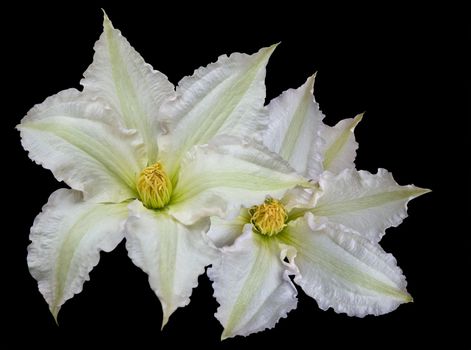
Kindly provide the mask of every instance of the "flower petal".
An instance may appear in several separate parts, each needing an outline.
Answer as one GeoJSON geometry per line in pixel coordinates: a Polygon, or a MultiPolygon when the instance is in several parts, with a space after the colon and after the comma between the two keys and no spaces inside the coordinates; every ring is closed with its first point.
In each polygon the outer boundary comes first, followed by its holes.
{"type": "Polygon", "coordinates": [[[430,191],[410,185],[406,186],[399,186],[394,180],[391,174],[383,169],[379,169],[377,174],[372,174],[366,171],[358,171],[351,169],[347,169],[336,175],[326,171],[322,176],[319,182],[321,192],[317,204],[311,212],[317,217],[327,217],[330,221],[342,224],[353,229],[371,241],[378,242],[384,234],[386,228],[399,225],[407,215],[407,204],[410,200],[430,191]]]}
{"type": "Polygon", "coordinates": [[[262,202],[268,194],[278,199],[289,189],[297,185],[311,186],[306,179],[294,172],[289,165],[275,154],[270,152],[260,145],[256,143],[248,141],[244,143],[238,139],[226,136],[222,136],[208,145],[195,147],[187,156],[182,164],[178,180],[170,204],[169,213],[185,224],[191,224],[203,217],[211,216],[228,217],[234,217],[239,214],[241,206],[248,207],[262,202]]]}
{"type": "Polygon", "coordinates": [[[222,339],[239,335],[245,336],[272,327],[291,310],[297,306],[297,291],[287,275],[292,271],[281,262],[285,257],[276,240],[270,240],[252,232],[252,225],[246,225],[244,234],[236,240],[233,246],[222,249],[221,259],[208,269],[208,276],[213,282],[214,295],[220,305],[215,316],[224,327],[222,339]]]}
{"type": "Polygon", "coordinates": [[[325,142],[322,148],[323,158],[323,168],[334,173],[338,173],[343,170],[349,168],[355,169],[354,161],[356,157],[356,151],[358,148],[358,144],[355,140],[354,129],[363,118],[363,114],[359,114],[354,119],[345,119],[336,124],[333,128],[324,124],[321,135],[325,142]]]}
{"type": "Polygon", "coordinates": [[[237,136],[250,136],[259,132],[266,122],[263,108],[265,96],[265,70],[268,60],[276,45],[262,49],[258,53],[250,55],[235,53],[228,57],[224,55],[220,57],[217,62],[196,70],[193,76],[183,78],[177,88],[177,98],[163,105],[162,111],[168,118],[168,126],[169,134],[159,139],[159,145],[162,151],[162,159],[171,175],[174,174],[186,152],[194,145],[205,144],[215,135],[226,133],[237,136]]]}
{"type": "Polygon", "coordinates": [[[322,121],[324,117],[313,97],[313,90],[315,75],[313,75],[302,86],[295,90],[293,89],[288,90],[278,97],[272,100],[268,106],[269,116],[269,121],[267,129],[263,136],[263,142],[270,150],[281,155],[283,159],[287,160],[294,169],[304,175],[317,180],[322,171],[322,156],[319,152],[322,146],[322,140],[319,135],[321,129],[322,121]]]}
{"type": "Polygon", "coordinates": [[[64,302],[82,291],[83,283],[89,279],[89,273],[98,262],[101,250],[108,252],[114,249],[123,238],[123,230],[128,211],[126,203],[118,204],[97,204],[83,201],[81,193],[76,191],[65,189],[59,189],[51,195],[42,212],[37,216],[31,229],[30,238],[32,242],[28,248],[28,264],[31,274],[38,282],[38,286],[40,291],[49,305],[51,312],[56,319],[60,308],[64,302]]]}
{"type": "Polygon", "coordinates": [[[250,217],[246,208],[243,208],[241,211],[239,216],[232,220],[226,220],[219,218],[215,216],[211,217],[211,225],[209,230],[207,234],[216,247],[220,248],[225,246],[229,246],[233,244],[236,239],[242,234],[244,226],[250,222],[250,217]]]}
{"type": "Polygon", "coordinates": [[[119,30],[114,29],[110,20],[104,15],[104,32],[94,46],[95,53],[93,62],[84,74],[84,78],[81,83],[84,87],[84,92],[96,97],[116,111],[121,125],[129,129],[136,129],[145,142],[149,165],[157,162],[158,150],[156,135],[158,131],[159,108],[163,100],[174,94],[174,88],[165,75],[155,70],[148,64],[142,58],[122,35],[119,30]]]}
{"type": "Polygon", "coordinates": [[[118,202],[135,196],[135,180],[137,175],[145,165],[145,159],[142,146],[134,133],[105,122],[109,112],[100,103],[89,101],[78,90],[70,89],[50,97],[41,104],[34,106],[17,127],[21,131],[22,145],[29,153],[30,158],[44,167],[52,171],[57,180],[66,182],[73,189],[83,191],[86,200],[118,202]]]}
{"type": "Polygon", "coordinates": [[[338,313],[345,313],[351,316],[363,317],[368,314],[378,315],[387,313],[397,308],[400,304],[413,301],[406,289],[406,280],[392,255],[386,253],[376,244],[371,243],[353,231],[341,225],[329,223],[320,224],[314,220],[312,214],[308,213],[305,217],[290,222],[280,238],[286,244],[294,247],[297,251],[294,261],[299,270],[299,274],[295,278],[295,282],[302,287],[307,294],[315,299],[321,309],[326,310],[331,307],[338,313]]]}
{"type": "Polygon", "coordinates": [[[149,275],[149,284],[161,301],[163,312],[163,318],[162,327],[166,324],[171,314],[179,307],[183,307],[189,303],[192,290],[198,283],[198,276],[205,272],[205,267],[215,259],[216,249],[208,243],[205,234],[208,229],[209,220],[202,220],[191,226],[185,226],[175,220],[164,211],[147,210],[139,201],[134,201],[129,207],[131,214],[126,226],[126,246],[128,253],[134,264],[140,268],[149,275]]]}

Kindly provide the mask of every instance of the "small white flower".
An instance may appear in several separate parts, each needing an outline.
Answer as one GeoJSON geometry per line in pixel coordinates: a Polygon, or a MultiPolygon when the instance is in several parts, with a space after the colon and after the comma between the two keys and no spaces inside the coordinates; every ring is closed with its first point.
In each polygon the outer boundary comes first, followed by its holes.
{"type": "Polygon", "coordinates": [[[267,198],[264,202],[242,211],[238,218],[229,221],[213,218],[209,236],[221,250],[221,257],[207,272],[213,282],[214,294],[220,305],[216,314],[224,329],[222,338],[249,334],[271,328],[297,304],[297,290],[288,276],[295,275],[294,281],[324,309],[333,308],[336,312],[361,317],[370,314],[378,315],[392,311],[401,304],[412,300],[406,289],[406,281],[393,256],[384,252],[378,243],[386,228],[399,225],[406,216],[407,201],[428,191],[412,186],[399,186],[388,172],[381,168],[376,174],[355,170],[354,161],[357,145],[352,132],[363,116],[344,120],[333,127],[322,125],[323,116],[312,96],[314,76],[296,90],[288,90],[268,104],[269,124],[263,138],[264,144],[287,160],[299,173],[316,180],[318,188],[312,191],[297,187],[282,197],[267,198]]]}
{"type": "Polygon", "coordinates": [[[220,57],[217,62],[196,70],[193,76],[182,79],[176,90],[163,74],[153,70],[129,44],[105,16],[103,33],[95,46],[95,56],[82,81],[83,93],[71,88],[51,97],[32,109],[19,125],[23,145],[33,160],[51,171],[59,181],[63,181],[73,189],[60,189],[53,193],[32,226],[28,256],[28,266],[55,318],[64,302],[80,291],[92,268],[98,263],[100,250],[111,251],[126,235],[129,257],[148,274],[150,284],[162,303],[165,324],[174,310],[187,304],[193,287],[197,286],[197,279],[214,257],[214,248],[206,243],[210,215],[226,216],[263,200],[268,193],[282,194],[297,184],[307,184],[307,180],[297,174],[279,157],[258,145],[239,141],[239,137],[259,131],[263,124],[264,85],[265,67],[274,47],[263,49],[254,55],[236,54],[220,57]],[[229,132],[232,136],[214,137],[229,132]]]}

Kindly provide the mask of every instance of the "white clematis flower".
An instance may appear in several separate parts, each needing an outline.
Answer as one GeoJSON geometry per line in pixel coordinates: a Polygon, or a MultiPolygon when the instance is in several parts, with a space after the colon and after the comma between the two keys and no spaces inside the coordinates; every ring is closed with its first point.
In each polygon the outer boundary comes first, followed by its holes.
{"type": "Polygon", "coordinates": [[[236,54],[220,57],[217,62],[197,70],[193,76],[184,78],[175,91],[165,76],[149,66],[105,16],[103,33],[95,46],[95,59],[84,75],[82,92],[72,89],[61,92],[33,108],[19,125],[23,145],[32,160],[51,170],[57,179],[69,185],[73,189],[61,189],[53,193],[32,227],[28,255],[28,266],[55,318],[64,302],[80,291],[92,268],[98,263],[100,251],[112,251],[126,234],[128,252],[133,262],[148,274],[150,284],[162,303],[165,324],[174,310],[187,304],[193,287],[197,286],[197,278],[214,258],[214,248],[207,244],[205,234],[209,226],[209,215],[225,216],[238,213],[242,205],[249,206],[263,200],[268,192],[280,195],[293,186],[308,183],[305,178],[295,173],[288,163],[259,145],[239,141],[235,136],[256,132],[262,125],[265,90],[265,67],[274,47],[263,49],[254,55],[236,54]],[[228,131],[234,136],[218,136],[228,131]]]}
{"type": "Polygon", "coordinates": [[[407,201],[428,191],[412,186],[399,186],[386,170],[380,169],[377,174],[355,170],[354,161],[357,144],[352,133],[362,116],[341,121],[333,128],[322,124],[323,116],[313,98],[314,75],[301,88],[286,91],[268,105],[270,123],[263,138],[265,145],[282,156],[300,173],[316,180],[318,188],[312,191],[296,187],[280,199],[268,198],[262,203],[242,211],[235,220],[212,219],[212,225],[208,235],[221,250],[221,258],[207,272],[213,282],[214,294],[220,305],[215,315],[224,327],[223,338],[254,333],[272,327],[297,305],[297,290],[288,276],[295,275],[294,280],[307,294],[315,299],[321,309],[333,308],[336,312],[361,317],[368,314],[379,315],[392,311],[401,304],[412,300],[406,289],[406,280],[392,255],[385,253],[377,243],[387,227],[399,225],[406,215],[407,201]]]}

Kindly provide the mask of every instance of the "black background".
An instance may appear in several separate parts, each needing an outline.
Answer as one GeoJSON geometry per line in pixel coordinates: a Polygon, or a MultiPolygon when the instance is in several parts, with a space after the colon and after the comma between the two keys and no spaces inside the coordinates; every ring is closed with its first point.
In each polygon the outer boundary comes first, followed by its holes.
{"type": "Polygon", "coordinates": [[[226,3],[188,7],[184,5],[145,5],[134,1],[122,7],[101,1],[89,6],[81,5],[3,8],[2,36],[3,82],[2,110],[3,200],[8,208],[3,210],[2,265],[3,319],[1,343],[45,345],[121,345],[127,342],[161,348],[186,344],[196,347],[228,349],[255,346],[279,347],[284,346],[318,348],[324,346],[376,347],[417,341],[423,343],[445,340],[449,343],[458,341],[459,324],[450,312],[463,310],[464,275],[457,271],[465,263],[458,252],[470,231],[459,225],[471,207],[459,199],[469,197],[469,140],[460,132],[469,130],[469,70],[462,63],[470,59],[463,53],[469,45],[469,29],[462,26],[459,18],[460,10],[426,7],[415,10],[411,8],[337,8],[327,11],[290,1],[279,8],[266,7],[254,12],[254,4],[226,3]],[[390,170],[400,184],[410,184],[433,189],[432,193],[410,203],[409,218],[398,228],[389,229],[381,245],[395,255],[409,282],[408,289],[416,301],[384,316],[358,319],[319,310],[315,302],[300,291],[298,308],[272,330],[220,342],[221,327],[213,316],[217,307],[208,278],[202,276],[189,306],[174,313],[164,330],[160,331],[161,313],[159,301],[148,286],[146,275],[131,263],[122,244],[113,252],[102,256],[83,292],[62,306],[57,327],[26,266],[26,250],[30,226],[51,192],[66,185],[57,182],[49,172],[31,162],[21,147],[18,133],[13,128],[33,105],[63,89],[77,87],[82,74],[91,62],[94,43],[101,32],[102,18],[101,7],[148,63],[165,73],[174,84],[198,67],[215,61],[220,54],[237,51],[251,53],[262,47],[281,41],[268,66],[267,81],[267,101],[288,88],[297,87],[316,70],[315,96],[330,125],[364,111],[365,117],[355,132],[360,145],[356,167],[374,172],[380,167],[390,170]]]}

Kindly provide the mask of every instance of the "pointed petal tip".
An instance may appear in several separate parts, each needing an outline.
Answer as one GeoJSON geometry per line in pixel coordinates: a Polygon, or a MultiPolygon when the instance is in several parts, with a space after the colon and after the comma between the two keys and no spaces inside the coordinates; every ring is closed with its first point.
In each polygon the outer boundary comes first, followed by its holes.
{"type": "Polygon", "coordinates": [[[106,30],[106,28],[112,29],[114,28],[111,21],[108,16],[106,12],[102,7],[101,9],[103,13],[103,26],[106,30]]]}
{"type": "Polygon", "coordinates": [[[353,127],[355,127],[360,123],[363,118],[365,113],[367,112],[365,110],[364,112],[357,114],[354,118],[353,127]]]}
{"type": "Polygon", "coordinates": [[[51,307],[50,310],[51,313],[57,326],[59,326],[58,319],[59,308],[55,307],[51,307]]]}
{"type": "Polygon", "coordinates": [[[280,43],[281,42],[279,42],[267,47],[265,47],[259,50],[259,53],[269,58],[280,43]]]}
{"type": "Polygon", "coordinates": [[[227,339],[232,337],[234,335],[228,334],[230,333],[225,331],[227,330],[224,330],[222,334],[221,333],[221,337],[220,340],[223,341],[227,339]]]}
{"type": "Polygon", "coordinates": [[[173,312],[169,312],[162,306],[162,310],[163,314],[162,319],[161,332],[168,323],[170,317],[172,313],[173,312]]]}
{"type": "Polygon", "coordinates": [[[432,192],[432,190],[431,189],[416,187],[414,189],[414,196],[416,197],[421,196],[428,193],[432,192]]]}
{"type": "Polygon", "coordinates": [[[316,77],[317,73],[317,71],[316,71],[309,77],[307,79],[305,83],[306,86],[312,91],[313,91],[316,77]]]}
{"type": "Polygon", "coordinates": [[[162,320],[161,329],[162,332],[163,330],[167,324],[168,322],[168,317],[166,317],[164,316],[162,320]]]}

